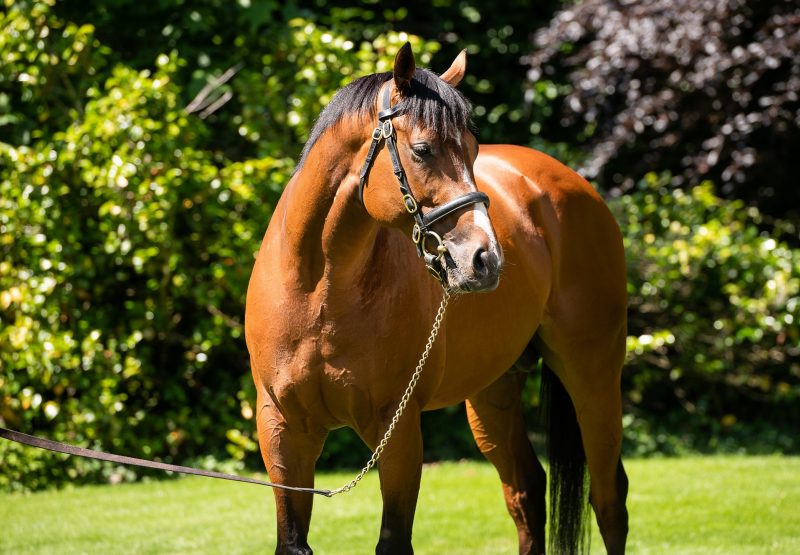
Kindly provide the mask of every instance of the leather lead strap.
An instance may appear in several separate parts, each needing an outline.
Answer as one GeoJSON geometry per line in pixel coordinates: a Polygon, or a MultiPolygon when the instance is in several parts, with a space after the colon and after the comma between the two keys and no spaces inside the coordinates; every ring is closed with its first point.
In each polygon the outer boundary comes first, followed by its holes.
{"type": "Polygon", "coordinates": [[[330,497],[333,493],[329,490],[295,487],[267,482],[251,478],[182,466],[169,464],[131,457],[102,452],[66,444],[30,435],[0,427],[0,438],[26,445],[69,455],[95,459],[119,464],[143,467],[159,470],[247,483],[285,490],[315,494],[330,497]]]}

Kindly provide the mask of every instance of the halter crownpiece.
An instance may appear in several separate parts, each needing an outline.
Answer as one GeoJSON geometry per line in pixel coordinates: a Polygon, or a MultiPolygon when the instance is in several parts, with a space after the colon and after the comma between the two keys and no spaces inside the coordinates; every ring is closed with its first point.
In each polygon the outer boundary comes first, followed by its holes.
{"type": "Polygon", "coordinates": [[[444,256],[447,251],[440,236],[430,229],[434,223],[469,205],[481,203],[489,207],[489,198],[484,192],[474,191],[455,198],[422,214],[418,203],[411,190],[400,161],[392,119],[403,111],[402,105],[391,106],[391,82],[384,89],[381,109],[378,113],[378,125],[372,133],[372,141],[360,174],[358,200],[364,205],[363,195],[369,173],[381,141],[385,140],[391,159],[394,173],[398,181],[405,208],[412,216],[415,222],[412,232],[412,239],[416,246],[418,256],[424,260],[427,269],[441,284],[445,286],[445,275],[444,256]],[[429,245],[428,240],[434,240],[437,244],[429,245]]]}

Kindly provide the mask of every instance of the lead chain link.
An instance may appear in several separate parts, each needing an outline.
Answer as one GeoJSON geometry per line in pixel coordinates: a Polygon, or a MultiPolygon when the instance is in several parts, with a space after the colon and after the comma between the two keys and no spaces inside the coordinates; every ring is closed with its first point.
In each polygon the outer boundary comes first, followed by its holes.
{"type": "Polygon", "coordinates": [[[338,489],[328,492],[327,496],[329,497],[352,490],[378,461],[388,442],[413,393],[440,329],[450,297],[449,293],[446,289],[439,307],[425,348],[389,426],[370,459],[366,465],[355,478],[338,489]]]}

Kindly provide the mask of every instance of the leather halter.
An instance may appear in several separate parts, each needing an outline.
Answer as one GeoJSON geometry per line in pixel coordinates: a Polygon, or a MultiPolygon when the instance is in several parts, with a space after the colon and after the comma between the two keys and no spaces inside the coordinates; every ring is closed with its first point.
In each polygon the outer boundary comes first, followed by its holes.
{"type": "Polygon", "coordinates": [[[402,104],[391,106],[391,82],[384,89],[381,109],[378,114],[378,125],[372,133],[372,141],[360,174],[359,189],[359,201],[363,204],[363,195],[370,169],[376,156],[379,144],[385,140],[391,159],[394,173],[398,181],[406,210],[411,214],[415,222],[412,232],[412,239],[416,246],[418,256],[424,260],[427,269],[439,282],[445,285],[445,271],[444,256],[447,251],[440,236],[431,229],[432,225],[462,208],[472,204],[482,203],[489,207],[489,198],[484,192],[474,191],[455,198],[423,214],[418,203],[411,190],[400,161],[392,119],[403,111],[402,104]],[[427,242],[430,238],[436,241],[435,253],[430,251],[427,242]]]}

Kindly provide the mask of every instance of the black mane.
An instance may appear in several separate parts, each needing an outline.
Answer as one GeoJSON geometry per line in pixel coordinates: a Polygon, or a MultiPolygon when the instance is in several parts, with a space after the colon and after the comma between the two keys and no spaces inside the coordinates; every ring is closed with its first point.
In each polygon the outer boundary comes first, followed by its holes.
{"type": "MultiPolygon", "coordinates": [[[[403,113],[409,117],[412,126],[418,126],[434,130],[443,140],[456,139],[471,122],[471,103],[457,90],[446,83],[428,69],[417,69],[402,102],[403,113]]],[[[313,127],[301,154],[296,171],[301,168],[310,150],[323,134],[348,114],[357,114],[367,117],[372,115],[377,125],[376,97],[381,86],[392,77],[392,72],[385,72],[370,75],[357,79],[338,91],[330,102],[319,115],[313,127]]]]}

